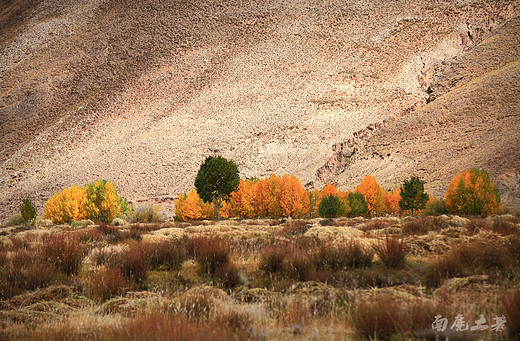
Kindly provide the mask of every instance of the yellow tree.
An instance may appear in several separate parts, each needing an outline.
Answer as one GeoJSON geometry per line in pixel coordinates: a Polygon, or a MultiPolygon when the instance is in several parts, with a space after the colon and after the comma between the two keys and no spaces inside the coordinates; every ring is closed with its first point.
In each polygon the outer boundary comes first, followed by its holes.
{"type": "Polygon", "coordinates": [[[338,195],[338,191],[336,187],[329,182],[320,192],[321,199],[322,198],[328,197],[331,195],[336,196],[338,195]]]}
{"type": "Polygon", "coordinates": [[[385,208],[387,213],[393,214],[395,215],[400,214],[402,210],[401,210],[399,206],[399,202],[401,199],[400,191],[401,193],[401,187],[398,187],[396,190],[392,191],[385,196],[385,208]]]}
{"type": "Polygon", "coordinates": [[[355,188],[355,192],[360,193],[364,196],[367,202],[370,215],[378,215],[382,213],[385,209],[385,198],[387,194],[381,187],[377,182],[373,176],[367,175],[358,187],[355,188]]]}
{"type": "Polygon", "coordinates": [[[195,220],[202,218],[202,209],[199,203],[201,200],[197,193],[196,189],[192,189],[188,194],[181,194],[177,200],[176,203],[175,213],[178,219],[182,221],[195,220]]]}
{"type": "Polygon", "coordinates": [[[175,215],[177,219],[182,220],[183,220],[183,212],[187,199],[187,194],[185,193],[181,193],[175,202],[175,215]]]}
{"type": "Polygon", "coordinates": [[[308,214],[309,208],[309,201],[305,191],[298,178],[293,175],[284,175],[282,179],[281,187],[280,202],[280,207],[282,216],[302,217],[304,215],[308,214]]]}
{"type": "Polygon", "coordinates": [[[457,174],[453,179],[447,191],[445,203],[446,207],[450,213],[461,214],[493,214],[498,212],[500,207],[500,197],[497,189],[492,183],[488,173],[484,170],[474,168],[457,174]]]}

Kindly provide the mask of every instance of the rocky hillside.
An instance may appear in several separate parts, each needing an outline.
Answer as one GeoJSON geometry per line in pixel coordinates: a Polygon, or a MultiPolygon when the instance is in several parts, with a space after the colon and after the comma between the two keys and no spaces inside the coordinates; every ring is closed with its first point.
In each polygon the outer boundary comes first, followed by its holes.
{"type": "Polygon", "coordinates": [[[103,178],[114,182],[122,195],[135,202],[152,198],[163,203],[191,188],[198,166],[207,155],[218,153],[237,161],[243,177],[295,173],[306,185],[319,187],[329,180],[348,188],[368,173],[374,175],[387,187],[394,187],[412,172],[428,179],[431,192],[441,195],[456,172],[472,166],[487,167],[502,189],[505,203],[518,210],[518,154],[518,29],[519,1],[364,1],[233,1],[23,0],[1,1],[0,7],[0,218],[7,217],[27,194],[40,205],[58,189],[103,178]]]}

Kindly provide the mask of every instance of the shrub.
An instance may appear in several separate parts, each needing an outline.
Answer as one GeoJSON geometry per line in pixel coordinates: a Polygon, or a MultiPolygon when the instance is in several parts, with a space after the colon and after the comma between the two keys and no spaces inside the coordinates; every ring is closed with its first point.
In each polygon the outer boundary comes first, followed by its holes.
{"type": "Polygon", "coordinates": [[[505,316],[507,320],[507,324],[506,325],[510,336],[519,338],[520,334],[520,290],[516,289],[505,294],[502,298],[502,302],[505,312],[505,316]]]}
{"type": "Polygon", "coordinates": [[[449,212],[455,214],[469,214],[476,215],[485,214],[487,215],[497,213],[500,206],[500,197],[497,189],[492,183],[486,171],[474,168],[457,174],[453,179],[446,193],[445,205],[449,212]]]}
{"type": "Polygon", "coordinates": [[[318,210],[320,217],[333,218],[337,217],[343,214],[345,210],[344,204],[339,197],[331,194],[327,197],[323,198],[320,202],[318,210]]]}
{"type": "Polygon", "coordinates": [[[103,268],[95,272],[89,276],[86,282],[86,293],[88,297],[98,302],[103,302],[113,297],[122,295],[124,293],[125,281],[119,270],[111,266],[109,269],[103,268]]]}
{"type": "Polygon", "coordinates": [[[313,279],[315,271],[314,265],[312,259],[310,255],[306,253],[292,252],[287,256],[283,265],[283,271],[285,275],[289,278],[299,281],[307,281],[313,279]]]}
{"type": "Polygon", "coordinates": [[[419,218],[408,221],[402,226],[403,233],[409,235],[419,235],[426,234],[430,231],[438,231],[444,228],[448,228],[448,223],[444,219],[437,217],[419,217],[419,218]]]}
{"type": "Polygon", "coordinates": [[[42,243],[42,254],[45,258],[50,259],[63,274],[70,275],[76,275],[81,267],[84,256],[84,247],[77,235],[68,233],[53,233],[43,238],[42,243]]]}
{"type": "Polygon", "coordinates": [[[434,315],[440,313],[439,309],[444,310],[436,305],[417,300],[407,301],[400,300],[388,294],[380,294],[371,298],[359,300],[354,306],[352,313],[352,320],[355,332],[358,337],[363,339],[367,338],[376,340],[400,340],[405,335],[411,336],[413,335],[418,336],[426,330],[431,329],[431,323],[434,319],[434,315]]]}
{"type": "Polygon", "coordinates": [[[496,242],[490,241],[483,242],[467,243],[458,245],[452,249],[453,256],[466,268],[470,269],[474,272],[482,271],[486,272],[490,270],[494,270],[493,272],[497,270],[506,268],[508,263],[507,254],[503,252],[503,248],[496,242]]]}
{"type": "Polygon", "coordinates": [[[189,340],[200,340],[204,341],[217,340],[245,340],[249,338],[246,330],[233,328],[221,320],[215,321],[193,321],[183,316],[153,312],[153,313],[135,318],[127,321],[113,331],[107,331],[107,339],[114,340],[170,340],[174,341],[189,340]]]}
{"type": "Polygon", "coordinates": [[[150,262],[151,268],[157,268],[163,266],[168,269],[177,270],[181,268],[183,262],[186,260],[187,256],[185,249],[185,247],[181,241],[176,239],[171,240],[163,241],[153,244],[148,244],[146,248],[146,255],[150,262]]]}
{"type": "Polygon", "coordinates": [[[282,245],[271,246],[266,248],[260,252],[260,257],[259,268],[269,274],[278,272],[282,270],[283,262],[288,254],[289,250],[286,246],[282,245]]]}
{"type": "Polygon", "coordinates": [[[71,227],[74,228],[78,228],[87,226],[92,225],[94,225],[94,223],[92,220],[88,219],[86,220],[73,221],[71,224],[71,227]]]}
{"type": "Polygon", "coordinates": [[[206,273],[215,274],[220,269],[224,267],[228,264],[230,259],[229,255],[230,251],[229,246],[224,240],[214,237],[197,237],[189,240],[187,245],[188,253],[193,256],[198,263],[200,267],[201,272],[206,273]]]}
{"type": "Polygon", "coordinates": [[[101,248],[97,248],[93,250],[92,249],[91,258],[92,262],[97,265],[103,265],[116,264],[120,263],[121,255],[117,252],[114,251],[108,247],[103,247],[101,248]]]}
{"type": "Polygon", "coordinates": [[[135,211],[134,216],[135,221],[145,223],[159,222],[162,221],[161,206],[156,204],[147,203],[146,205],[138,207],[135,211]]]}
{"type": "Polygon", "coordinates": [[[30,199],[28,198],[27,198],[23,200],[23,202],[20,207],[20,211],[26,225],[33,225],[35,221],[36,215],[36,209],[34,205],[30,199]]]}
{"type": "Polygon", "coordinates": [[[130,245],[128,249],[124,250],[121,254],[120,260],[118,264],[112,264],[114,265],[118,265],[120,270],[123,275],[128,281],[132,281],[136,284],[141,284],[147,278],[148,268],[148,263],[144,255],[143,249],[140,243],[135,242],[130,245]]]}
{"type": "Polygon", "coordinates": [[[281,234],[286,235],[298,235],[303,234],[308,231],[309,227],[310,228],[311,224],[301,220],[295,220],[288,222],[284,223],[284,225],[281,231],[281,234]]]}
{"type": "Polygon", "coordinates": [[[114,244],[122,240],[123,239],[119,228],[105,223],[100,223],[100,225],[96,226],[95,230],[96,232],[105,236],[108,243],[110,244],[114,244]]]}
{"type": "Polygon", "coordinates": [[[448,211],[446,208],[445,201],[442,199],[435,199],[428,201],[425,208],[421,213],[425,216],[434,216],[443,215],[448,213],[448,211]]]}
{"type": "Polygon", "coordinates": [[[10,257],[6,257],[3,264],[0,268],[0,300],[8,299],[25,291],[46,287],[55,282],[56,278],[56,267],[39,253],[34,251],[23,249],[19,249],[11,253],[10,257]]]}
{"type": "Polygon", "coordinates": [[[426,264],[425,277],[424,281],[426,287],[431,288],[435,288],[439,287],[444,279],[459,277],[463,276],[463,266],[459,261],[457,257],[454,257],[453,253],[449,253],[443,256],[438,257],[432,261],[426,264]]]}
{"type": "Polygon", "coordinates": [[[345,244],[335,245],[327,244],[321,245],[321,246],[315,256],[314,262],[317,269],[320,269],[336,271],[346,268],[357,268],[369,266],[371,263],[374,255],[373,251],[362,247],[357,241],[351,240],[345,244]]]}
{"type": "Polygon", "coordinates": [[[503,219],[497,218],[499,219],[494,219],[492,224],[491,226],[491,230],[496,233],[502,235],[509,235],[520,234],[520,230],[513,222],[507,221],[503,219]]]}
{"type": "Polygon", "coordinates": [[[380,241],[375,245],[373,247],[375,251],[385,266],[392,268],[400,268],[405,264],[407,251],[406,246],[404,239],[399,239],[392,237],[385,236],[385,240],[380,241]]]}
{"type": "Polygon", "coordinates": [[[19,226],[24,224],[25,222],[25,221],[21,213],[17,213],[13,215],[12,215],[6,223],[6,226],[10,227],[11,226],[19,226]]]}
{"type": "Polygon", "coordinates": [[[383,229],[389,226],[390,222],[386,219],[372,219],[363,225],[360,225],[362,230],[366,232],[367,231],[383,229]]]}
{"type": "Polygon", "coordinates": [[[220,284],[221,285],[226,288],[232,288],[238,286],[241,282],[239,273],[237,267],[233,263],[229,263],[217,270],[216,276],[220,284]]]}
{"type": "Polygon", "coordinates": [[[362,193],[352,192],[347,195],[346,202],[346,208],[347,206],[346,214],[348,217],[367,216],[368,214],[368,205],[362,193]]]}

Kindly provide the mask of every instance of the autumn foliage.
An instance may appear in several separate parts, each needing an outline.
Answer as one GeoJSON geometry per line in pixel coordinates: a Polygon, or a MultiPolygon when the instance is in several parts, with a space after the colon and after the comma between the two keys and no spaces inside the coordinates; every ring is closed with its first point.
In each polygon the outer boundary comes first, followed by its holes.
{"type": "Polygon", "coordinates": [[[86,219],[91,219],[95,221],[100,221],[107,222],[111,221],[117,216],[124,213],[128,208],[128,204],[126,200],[119,197],[113,184],[104,180],[88,184],[83,187],[73,186],[53,195],[45,204],[45,217],[57,224],[64,223],[86,219]]]}
{"type": "Polygon", "coordinates": [[[493,214],[497,213],[500,207],[500,199],[498,191],[491,181],[488,172],[474,168],[457,174],[453,179],[447,191],[445,198],[445,203],[446,207],[450,213],[461,214],[493,214]]]}
{"type": "MultiPolygon", "coordinates": [[[[368,175],[363,180],[352,192],[339,190],[330,182],[320,190],[305,190],[296,176],[290,175],[277,176],[273,175],[264,179],[253,179],[241,180],[238,187],[231,195],[229,201],[222,203],[222,217],[227,218],[239,217],[244,218],[279,218],[283,217],[302,218],[314,218],[320,216],[319,207],[324,198],[332,197],[340,202],[342,207],[340,215],[349,217],[362,216],[378,216],[386,214],[398,215],[409,213],[400,208],[399,202],[402,198],[402,191],[401,186],[392,191],[385,191],[373,176],[368,175]]],[[[489,214],[497,212],[500,203],[498,194],[485,171],[470,170],[457,175],[450,186],[446,198],[446,207],[453,213],[480,214],[489,214]]],[[[202,219],[214,219],[216,215],[214,205],[202,202],[195,189],[187,194],[181,194],[175,204],[175,212],[177,219],[184,221],[202,219]]]]}
{"type": "Polygon", "coordinates": [[[383,213],[386,209],[387,196],[387,192],[383,190],[379,183],[378,183],[374,177],[367,175],[358,187],[355,188],[355,192],[360,193],[364,196],[366,201],[367,201],[369,214],[374,215],[379,215],[383,213]]]}

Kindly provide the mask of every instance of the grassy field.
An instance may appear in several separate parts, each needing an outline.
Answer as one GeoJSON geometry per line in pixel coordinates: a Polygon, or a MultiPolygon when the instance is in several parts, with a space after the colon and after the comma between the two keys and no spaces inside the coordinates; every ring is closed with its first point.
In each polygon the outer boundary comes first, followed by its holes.
{"type": "Polygon", "coordinates": [[[95,225],[77,228],[66,225],[45,228],[3,227],[0,233],[0,339],[69,340],[171,340],[314,339],[339,340],[378,339],[382,340],[435,339],[516,339],[520,330],[520,218],[510,215],[487,217],[462,218],[457,216],[355,219],[271,220],[230,220],[218,222],[131,224],[125,226],[95,225]],[[431,324],[437,319],[442,327],[443,318],[447,319],[445,331],[434,331],[431,324]]]}

